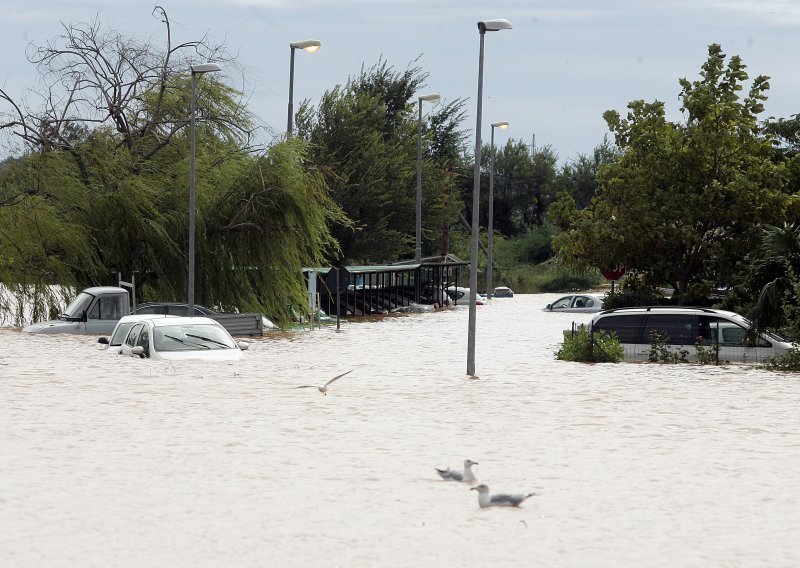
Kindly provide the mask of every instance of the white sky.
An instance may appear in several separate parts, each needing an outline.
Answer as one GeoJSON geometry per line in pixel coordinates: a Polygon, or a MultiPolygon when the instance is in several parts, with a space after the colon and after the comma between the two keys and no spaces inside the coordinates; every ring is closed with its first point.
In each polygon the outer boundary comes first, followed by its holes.
{"type": "MultiPolygon", "coordinates": [[[[238,56],[250,83],[251,111],[280,134],[286,127],[290,41],[313,38],[323,42],[316,54],[296,53],[294,108],[306,97],[316,104],[321,94],[376,63],[381,55],[400,72],[419,56],[417,64],[430,74],[425,92],[439,91],[445,100],[467,98],[465,128],[474,131],[479,47],[478,20],[507,18],[515,29],[486,34],[482,139],[489,141],[489,123],[506,120],[512,127],[495,133],[496,144],[504,144],[508,138],[552,145],[563,162],[591,152],[608,131],[601,115],[611,108],[624,113],[629,100],[664,100],[670,119],[679,120],[678,78],[696,79],[706,57],[708,43],[721,43],[725,54],[741,56],[751,77],[762,74],[771,76],[769,98],[763,116],[787,117],[799,112],[800,75],[796,69],[797,46],[800,41],[800,0],[347,0],[160,0],[171,20],[175,42],[195,40],[208,33],[212,42],[223,42],[238,56]]],[[[150,13],[157,2],[145,0],[0,0],[0,86],[16,97],[35,82],[35,68],[25,60],[25,47],[30,41],[42,43],[58,34],[61,22],[89,22],[99,15],[103,23],[120,31],[161,40],[163,27],[150,13]]],[[[240,86],[240,75],[227,77],[232,85],[240,86]]]]}

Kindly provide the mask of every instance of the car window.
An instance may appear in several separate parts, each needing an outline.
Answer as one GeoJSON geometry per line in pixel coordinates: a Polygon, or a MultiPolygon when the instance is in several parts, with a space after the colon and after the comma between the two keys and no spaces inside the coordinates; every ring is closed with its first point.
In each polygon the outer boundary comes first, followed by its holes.
{"type": "Polygon", "coordinates": [[[143,326],[142,322],[133,326],[130,330],[124,342],[124,344],[132,348],[136,345],[136,340],[137,340],[143,326]]]}
{"type": "Polygon", "coordinates": [[[582,308],[587,307],[591,304],[586,303],[590,300],[588,297],[582,296],[577,296],[574,303],[574,307],[578,308],[582,308]]]}
{"type": "Polygon", "coordinates": [[[167,305],[166,308],[166,313],[169,315],[184,316],[188,316],[188,306],[174,305],[167,305]]]}
{"type": "Polygon", "coordinates": [[[573,296],[567,296],[557,300],[551,304],[551,309],[562,309],[570,307],[572,302],[573,296]]]}
{"type": "Polygon", "coordinates": [[[99,296],[87,313],[87,319],[102,320],[117,320],[125,315],[123,307],[123,297],[119,295],[113,295],[109,296],[99,296]]]}
{"type": "Polygon", "coordinates": [[[716,342],[718,336],[720,345],[755,347],[770,347],[772,346],[768,341],[761,337],[757,337],[752,333],[748,332],[747,328],[729,320],[715,317],[701,316],[699,319],[699,336],[711,343],[716,342]]]}
{"type": "Polygon", "coordinates": [[[136,340],[136,346],[143,346],[143,350],[142,357],[150,357],[150,333],[149,329],[147,325],[142,325],[142,328],[136,340]]]}
{"type": "Polygon", "coordinates": [[[117,325],[110,341],[110,346],[120,346],[127,335],[129,331],[135,322],[127,322],[125,323],[121,323],[117,325]]]}
{"type": "Polygon", "coordinates": [[[641,340],[641,328],[646,315],[642,314],[627,314],[625,315],[613,315],[600,318],[592,327],[592,332],[603,332],[607,334],[614,332],[621,343],[633,344],[646,342],[641,340]]]}
{"type": "Polygon", "coordinates": [[[136,314],[163,314],[164,310],[163,306],[143,306],[136,309],[136,314]]]}
{"type": "Polygon", "coordinates": [[[650,314],[646,320],[642,335],[645,343],[652,342],[651,333],[656,332],[668,345],[695,345],[698,333],[692,331],[693,316],[690,314],[650,314]]]}

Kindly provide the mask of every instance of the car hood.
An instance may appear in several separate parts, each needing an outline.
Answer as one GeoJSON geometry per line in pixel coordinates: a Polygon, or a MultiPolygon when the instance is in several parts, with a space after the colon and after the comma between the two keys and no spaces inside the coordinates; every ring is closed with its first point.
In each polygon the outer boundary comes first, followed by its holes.
{"type": "Polygon", "coordinates": [[[172,361],[238,361],[246,359],[244,353],[239,349],[215,349],[217,350],[199,351],[175,351],[159,352],[157,358],[161,360],[172,361]]]}
{"type": "Polygon", "coordinates": [[[35,333],[83,333],[78,322],[69,321],[63,320],[49,320],[51,321],[40,322],[29,325],[22,328],[22,332],[35,333]]]}

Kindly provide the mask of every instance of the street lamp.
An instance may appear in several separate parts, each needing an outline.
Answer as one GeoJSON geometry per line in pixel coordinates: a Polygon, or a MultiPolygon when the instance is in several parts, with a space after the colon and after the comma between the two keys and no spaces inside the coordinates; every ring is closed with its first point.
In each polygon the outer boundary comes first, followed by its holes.
{"type": "Polygon", "coordinates": [[[195,153],[196,149],[195,136],[196,80],[196,76],[204,73],[221,71],[221,67],[215,63],[191,65],[191,91],[190,114],[190,137],[191,141],[190,164],[189,219],[189,249],[188,302],[187,315],[194,316],[195,263],[195,153]]]}
{"type": "Polygon", "coordinates": [[[416,203],[416,236],[415,263],[419,264],[421,261],[421,239],[422,227],[421,223],[422,209],[422,105],[423,101],[434,102],[438,101],[441,97],[437,92],[431,94],[423,95],[418,97],[419,114],[418,123],[417,174],[416,203]]]}
{"type": "Polygon", "coordinates": [[[488,225],[487,265],[487,277],[486,281],[487,299],[491,299],[493,294],[493,285],[492,281],[493,269],[493,204],[494,192],[493,188],[495,155],[494,136],[494,132],[495,128],[503,129],[508,128],[509,123],[505,121],[494,123],[491,124],[491,143],[490,147],[491,151],[490,168],[489,198],[488,225]]]}
{"type": "Polygon", "coordinates": [[[314,53],[320,48],[321,44],[318,40],[303,40],[290,43],[290,68],[289,91],[288,109],[287,130],[287,135],[291,135],[293,130],[293,94],[295,50],[300,49],[310,53],[314,53]]]}
{"type": "Polygon", "coordinates": [[[472,215],[469,310],[467,364],[467,375],[475,376],[475,348],[478,254],[479,216],[481,136],[483,72],[484,48],[484,37],[486,31],[496,31],[513,28],[510,21],[503,19],[483,21],[477,22],[480,39],[476,128],[474,177],[472,215]]]}

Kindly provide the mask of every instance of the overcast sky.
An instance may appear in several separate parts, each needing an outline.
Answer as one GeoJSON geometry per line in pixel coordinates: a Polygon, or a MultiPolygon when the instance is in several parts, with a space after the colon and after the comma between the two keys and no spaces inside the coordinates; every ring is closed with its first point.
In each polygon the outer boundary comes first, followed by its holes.
{"type": "MultiPolygon", "coordinates": [[[[553,147],[562,162],[591,152],[608,132],[601,114],[612,108],[624,113],[629,100],[665,101],[669,118],[679,121],[678,78],[697,79],[710,43],[720,43],[728,55],[741,55],[751,77],[762,74],[772,77],[766,111],[762,116],[788,117],[800,111],[800,76],[796,64],[800,32],[800,0],[351,0],[160,0],[172,23],[175,42],[195,40],[208,33],[211,42],[221,42],[238,55],[249,81],[250,109],[278,135],[286,128],[290,41],[318,38],[323,45],[316,54],[296,53],[294,108],[306,97],[316,104],[321,94],[383,58],[401,72],[413,61],[430,75],[424,93],[436,91],[445,99],[468,98],[466,127],[474,134],[479,48],[477,21],[496,18],[510,19],[514,29],[486,34],[482,139],[489,141],[489,123],[506,120],[511,128],[495,132],[497,145],[510,138],[553,147]]],[[[163,26],[151,14],[156,2],[144,0],[0,0],[0,86],[11,95],[21,97],[36,79],[34,67],[24,58],[28,42],[43,42],[60,33],[60,22],[86,23],[97,17],[109,27],[145,38],[162,39],[163,26]]],[[[229,77],[230,84],[240,85],[240,75],[229,77]]]]}

